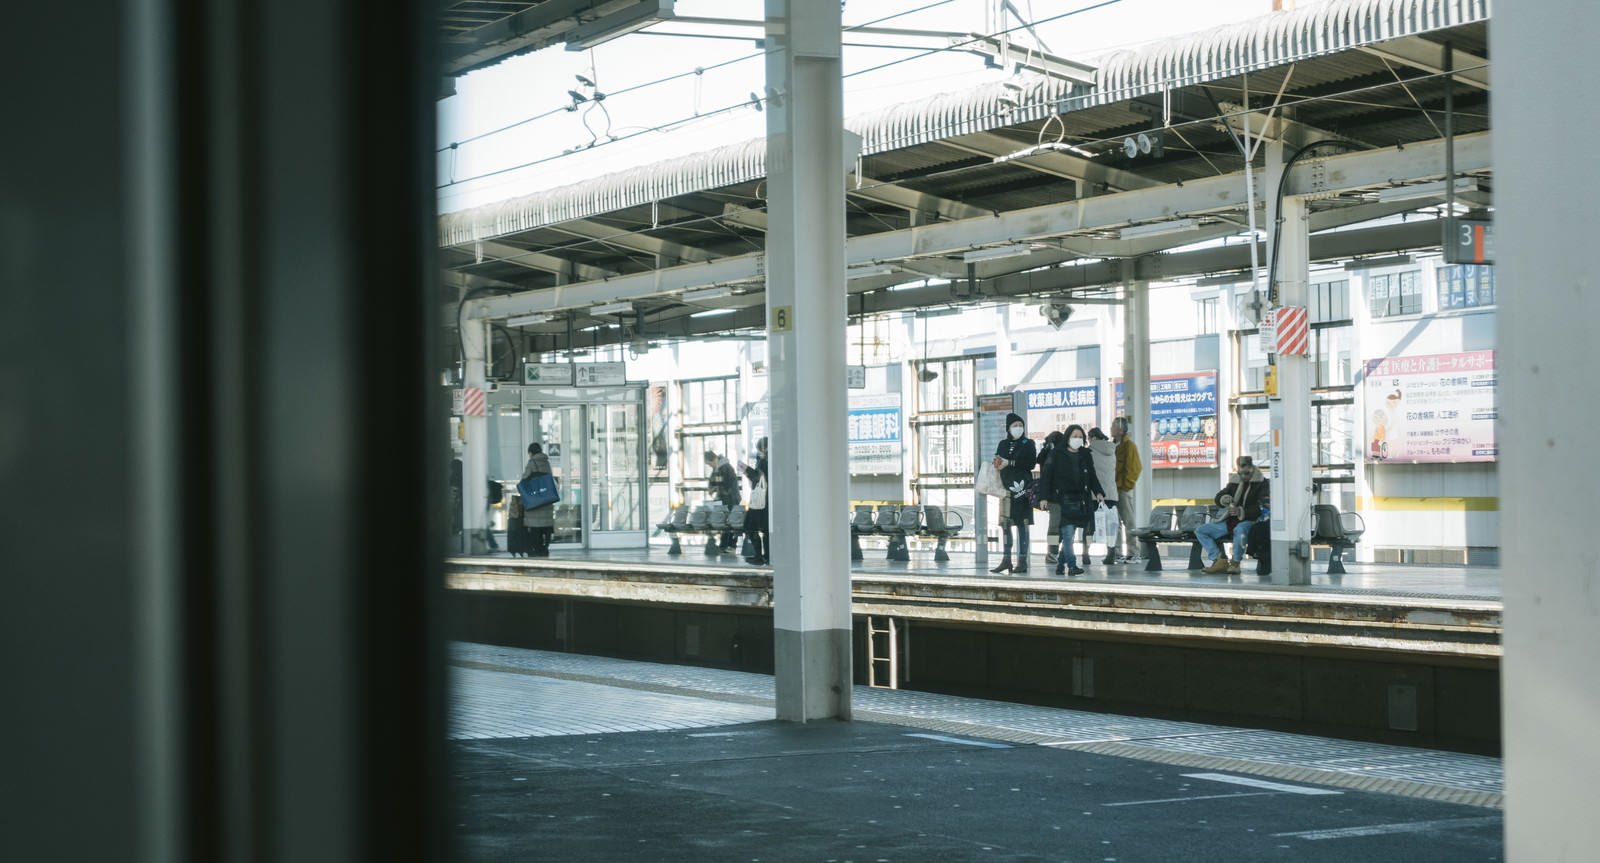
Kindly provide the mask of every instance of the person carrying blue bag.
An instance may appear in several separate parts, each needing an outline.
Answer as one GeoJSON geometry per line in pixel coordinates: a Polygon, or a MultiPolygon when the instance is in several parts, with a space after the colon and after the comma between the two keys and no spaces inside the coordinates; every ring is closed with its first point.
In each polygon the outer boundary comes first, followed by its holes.
{"type": "Polygon", "coordinates": [[[549,457],[543,453],[541,444],[535,442],[528,446],[529,457],[517,488],[523,499],[523,524],[531,531],[533,543],[531,556],[548,557],[554,525],[554,503],[559,500],[559,493],[553,476],[549,457]]]}

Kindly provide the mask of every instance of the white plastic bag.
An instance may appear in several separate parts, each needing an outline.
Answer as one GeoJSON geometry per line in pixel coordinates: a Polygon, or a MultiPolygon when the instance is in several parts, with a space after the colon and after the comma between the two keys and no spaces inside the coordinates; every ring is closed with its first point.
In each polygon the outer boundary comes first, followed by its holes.
{"type": "Polygon", "coordinates": [[[1094,535],[1102,541],[1109,543],[1116,542],[1119,525],[1117,508],[1103,501],[1094,512],[1094,535]]]}
{"type": "Polygon", "coordinates": [[[1004,499],[1010,496],[1001,480],[999,473],[990,461],[986,461],[981,464],[975,479],[975,490],[979,493],[1004,499]]]}

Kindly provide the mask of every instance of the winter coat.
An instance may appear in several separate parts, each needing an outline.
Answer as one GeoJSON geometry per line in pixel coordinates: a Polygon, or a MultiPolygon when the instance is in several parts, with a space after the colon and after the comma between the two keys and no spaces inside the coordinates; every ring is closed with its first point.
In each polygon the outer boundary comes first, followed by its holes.
{"type": "MultiPolygon", "coordinates": [[[[554,503],[533,509],[525,509],[523,515],[523,525],[532,528],[540,527],[554,528],[554,503]]],[[[552,473],[550,458],[542,452],[530,457],[520,479],[525,480],[534,476],[552,473]]]]}
{"type": "Polygon", "coordinates": [[[1256,521],[1260,519],[1261,508],[1270,504],[1270,482],[1257,470],[1253,478],[1241,493],[1238,473],[1230,474],[1229,483],[1222,488],[1213,499],[1217,506],[1225,506],[1222,499],[1225,494],[1232,497],[1234,506],[1241,507],[1242,521],[1256,521]]]}
{"type": "Polygon", "coordinates": [[[997,513],[1003,519],[1009,519],[1012,523],[1031,524],[1033,505],[1027,493],[1033,481],[1033,470],[1039,461],[1036,442],[1025,435],[1014,440],[1010,437],[1009,430],[1012,425],[1023,423],[1023,418],[1013,412],[1006,417],[1007,434],[996,447],[995,455],[1007,463],[1000,469],[1001,480],[1011,496],[1003,499],[997,513]]]}
{"type": "Polygon", "coordinates": [[[1121,441],[1115,445],[1116,462],[1115,469],[1115,485],[1119,492],[1131,491],[1142,473],[1143,465],[1140,450],[1130,437],[1125,435],[1121,441]]]}
{"type": "Polygon", "coordinates": [[[1085,448],[1074,451],[1062,446],[1054,451],[1047,476],[1041,478],[1044,487],[1048,490],[1047,499],[1061,505],[1061,523],[1086,528],[1093,518],[1093,495],[1105,493],[1095,470],[1090,452],[1085,448]],[[1088,504],[1080,507],[1076,514],[1066,505],[1070,500],[1088,504]]]}
{"type": "Polygon", "coordinates": [[[1116,459],[1115,446],[1110,440],[1089,440],[1087,446],[1090,452],[1097,479],[1104,492],[1104,497],[1107,502],[1113,503],[1119,498],[1116,482],[1116,459]]]}
{"type": "Polygon", "coordinates": [[[714,498],[730,509],[739,505],[742,499],[739,481],[734,469],[726,458],[720,458],[709,480],[708,491],[710,496],[714,498]]]}
{"type": "MultiPolygon", "coordinates": [[[[1027,484],[1032,478],[1032,471],[1038,462],[1037,443],[1025,435],[1017,439],[1012,439],[1007,431],[1007,436],[1000,441],[994,455],[1009,463],[1001,469],[1001,480],[1008,490],[1013,489],[1018,482],[1022,483],[1025,490],[1027,484]]],[[[1014,412],[1007,416],[1006,426],[1009,431],[1011,425],[1022,422],[1022,418],[1014,412]]],[[[1013,498],[1017,497],[1019,493],[1013,492],[1013,498]]]]}
{"type": "MultiPolygon", "coordinates": [[[[754,501],[754,494],[757,486],[766,482],[768,462],[767,456],[758,455],[754,466],[746,465],[744,471],[746,478],[750,484],[752,493],[752,504],[754,501]]],[[[763,502],[763,508],[767,505],[763,502]]]]}

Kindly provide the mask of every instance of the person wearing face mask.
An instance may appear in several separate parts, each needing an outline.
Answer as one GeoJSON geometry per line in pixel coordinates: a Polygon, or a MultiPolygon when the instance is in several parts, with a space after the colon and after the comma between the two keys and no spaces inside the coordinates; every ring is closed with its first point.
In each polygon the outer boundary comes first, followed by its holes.
{"type": "Polygon", "coordinates": [[[1205,523],[1194,530],[1204,552],[1213,560],[1203,571],[1212,574],[1227,572],[1231,574],[1239,573],[1249,531],[1262,516],[1262,509],[1269,504],[1270,484],[1255,467],[1252,456],[1244,455],[1237,458],[1237,471],[1215,497],[1216,504],[1227,508],[1225,521],[1205,523]],[[1217,540],[1232,534],[1232,561],[1222,554],[1217,540]]]}
{"type": "Polygon", "coordinates": [[[1086,446],[1086,435],[1081,425],[1073,424],[1066,431],[1066,448],[1053,453],[1048,475],[1041,478],[1047,499],[1061,507],[1060,547],[1057,553],[1055,574],[1079,575],[1085,572],[1078,564],[1074,550],[1077,531],[1088,527],[1092,520],[1095,503],[1104,499],[1104,492],[1095,470],[1091,455],[1086,446]]]}
{"type": "Polygon", "coordinates": [[[1000,564],[989,571],[995,573],[1007,572],[1026,573],[1028,566],[1029,528],[1032,520],[1032,506],[1026,494],[1037,459],[1037,450],[1034,441],[1026,437],[1024,419],[1014,412],[1006,416],[1007,435],[998,445],[993,458],[993,466],[1000,472],[1001,480],[1009,495],[1001,499],[999,517],[1004,543],[1004,555],[1000,564]],[[1017,556],[1015,568],[1012,563],[1013,529],[1015,530],[1017,556]]]}

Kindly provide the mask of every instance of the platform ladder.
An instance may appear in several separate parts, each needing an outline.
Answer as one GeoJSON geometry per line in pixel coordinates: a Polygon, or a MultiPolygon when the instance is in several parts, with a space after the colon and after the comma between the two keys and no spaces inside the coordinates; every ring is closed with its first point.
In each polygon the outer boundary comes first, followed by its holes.
{"type": "Polygon", "coordinates": [[[900,626],[894,617],[869,616],[866,620],[868,639],[868,685],[872,687],[897,689],[899,680],[899,658],[900,626]]]}

